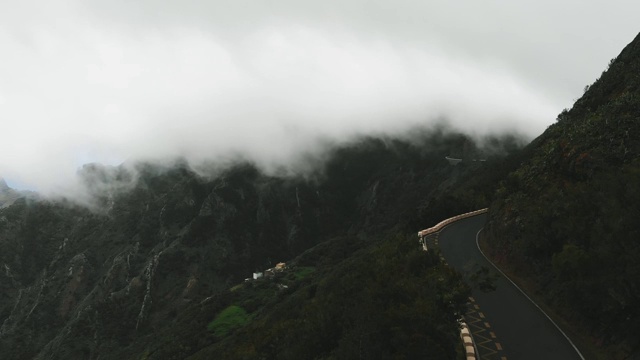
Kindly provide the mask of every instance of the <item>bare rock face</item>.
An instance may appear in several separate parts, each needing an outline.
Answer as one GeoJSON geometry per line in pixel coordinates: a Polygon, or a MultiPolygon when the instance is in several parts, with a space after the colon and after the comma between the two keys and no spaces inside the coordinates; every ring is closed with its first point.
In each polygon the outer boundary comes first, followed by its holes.
{"type": "Polygon", "coordinates": [[[9,206],[15,202],[19,198],[23,196],[21,193],[9,187],[5,180],[0,177],[0,208],[4,208],[9,206]]]}
{"type": "MultiPolygon", "coordinates": [[[[175,165],[133,164],[135,174],[123,168],[87,165],[79,172],[90,193],[96,197],[95,209],[8,188],[4,181],[0,182],[0,194],[24,197],[12,198],[12,205],[0,208],[0,354],[2,359],[114,359],[133,358],[182,359],[217,340],[207,331],[207,325],[231,298],[231,289],[257,269],[272,267],[276,261],[291,259],[328,240],[350,233],[365,237],[393,228],[402,228],[411,221],[413,211],[453,170],[441,159],[451,146],[430,147],[434,152],[422,154],[421,149],[397,140],[393,143],[372,139],[334,152],[320,173],[308,177],[267,175],[251,164],[239,163],[211,178],[202,176],[180,162],[175,165]]],[[[246,301],[256,312],[262,303],[251,296],[246,301]]],[[[341,249],[336,256],[348,256],[341,249]]],[[[272,301],[269,289],[264,296],[272,301]]],[[[425,137],[425,144],[434,142],[425,137]]]]}
{"type": "Polygon", "coordinates": [[[0,178],[0,191],[10,190],[10,188],[7,184],[5,180],[2,178],[0,178]]]}

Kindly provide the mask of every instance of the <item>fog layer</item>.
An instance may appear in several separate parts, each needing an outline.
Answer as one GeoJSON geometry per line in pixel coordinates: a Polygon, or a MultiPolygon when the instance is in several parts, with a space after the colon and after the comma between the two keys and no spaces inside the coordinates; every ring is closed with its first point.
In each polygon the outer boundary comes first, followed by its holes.
{"type": "MultiPolygon", "coordinates": [[[[241,157],[270,168],[291,164],[304,155],[322,151],[327,142],[344,142],[363,134],[401,134],[417,126],[428,127],[445,120],[454,128],[476,137],[492,132],[516,131],[532,138],[554,121],[556,114],[580,95],[579,88],[593,81],[606,64],[633,36],[625,17],[633,11],[622,12],[615,23],[604,20],[602,7],[583,7],[584,19],[559,18],[562,10],[580,6],[572,1],[511,3],[435,2],[428,5],[418,1],[343,1],[304,5],[296,1],[93,1],[68,1],[26,1],[6,6],[0,17],[0,41],[3,51],[3,65],[0,69],[0,118],[2,130],[0,145],[0,174],[14,184],[48,193],[64,192],[75,186],[77,168],[88,162],[115,164],[128,160],[160,160],[182,156],[193,163],[241,157]],[[614,40],[600,38],[605,25],[614,40]],[[584,23],[599,18],[590,29],[584,23]]],[[[629,9],[613,2],[606,9],[629,9]]]]}

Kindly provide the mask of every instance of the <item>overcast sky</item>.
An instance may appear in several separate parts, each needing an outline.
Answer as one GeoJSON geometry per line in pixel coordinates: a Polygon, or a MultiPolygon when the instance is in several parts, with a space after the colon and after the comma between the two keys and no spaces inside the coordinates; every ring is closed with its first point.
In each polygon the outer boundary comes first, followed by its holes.
{"type": "Polygon", "coordinates": [[[398,133],[445,118],[455,127],[475,136],[508,129],[535,137],[554,121],[557,114],[582,94],[582,88],[596,79],[615,55],[637,35],[640,2],[615,0],[586,2],[574,0],[497,1],[353,0],[307,2],[298,0],[176,0],[23,0],[18,2],[0,1],[0,52],[0,172],[11,184],[51,193],[70,185],[78,167],[87,162],[117,164],[125,160],[156,159],[183,156],[194,162],[239,155],[270,165],[286,164],[301,153],[317,151],[327,138],[341,143],[359,134],[398,133]]]}

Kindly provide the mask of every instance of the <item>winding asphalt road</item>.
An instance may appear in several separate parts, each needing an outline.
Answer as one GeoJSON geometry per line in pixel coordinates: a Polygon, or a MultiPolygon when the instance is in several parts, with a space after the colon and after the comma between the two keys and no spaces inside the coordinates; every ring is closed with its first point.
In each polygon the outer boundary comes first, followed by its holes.
{"type": "MultiPolygon", "coordinates": [[[[507,360],[556,360],[583,359],[570,342],[552,322],[517,288],[501,274],[495,283],[497,291],[485,292],[473,290],[474,305],[482,320],[477,323],[486,328],[486,332],[496,339],[494,344],[499,350],[499,354],[491,354],[485,357],[500,359],[506,357],[507,360]]],[[[486,259],[477,247],[476,236],[484,225],[486,213],[458,221],[448,226],[440,232],[438,241],[442,254],[449,265],[464,273],[476,270],[483,266],[489,268],[493,274],[500,274],[486,259]]],[[[483,349],[479,348],[480,355],[483,356],[483,349]]]]}

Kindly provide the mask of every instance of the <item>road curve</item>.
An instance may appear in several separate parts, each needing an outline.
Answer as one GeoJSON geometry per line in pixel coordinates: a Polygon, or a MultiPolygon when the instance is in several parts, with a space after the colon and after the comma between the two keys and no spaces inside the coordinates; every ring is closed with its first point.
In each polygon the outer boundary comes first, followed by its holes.
{"type": "MultiPolygon", "coordinates": [[[[485,266],[499,276],[495,284],[497,290],[486,293],[476,289],[473,290],[473,297],[483,317],[483,324],[499,341],[500,354],[510,360],[560,360],[583,359],[566,337],[561,332],[526,296],[507,279],[496,271],[479,250],[476,243],[476,236],[485,223],[486,213],[455,222],[442,230],[439,235],[439,247],[443,256],[450,266],[464,273],[485,266]]],[[[482,348],[479,355],[483,355],[482,348]]]]}

